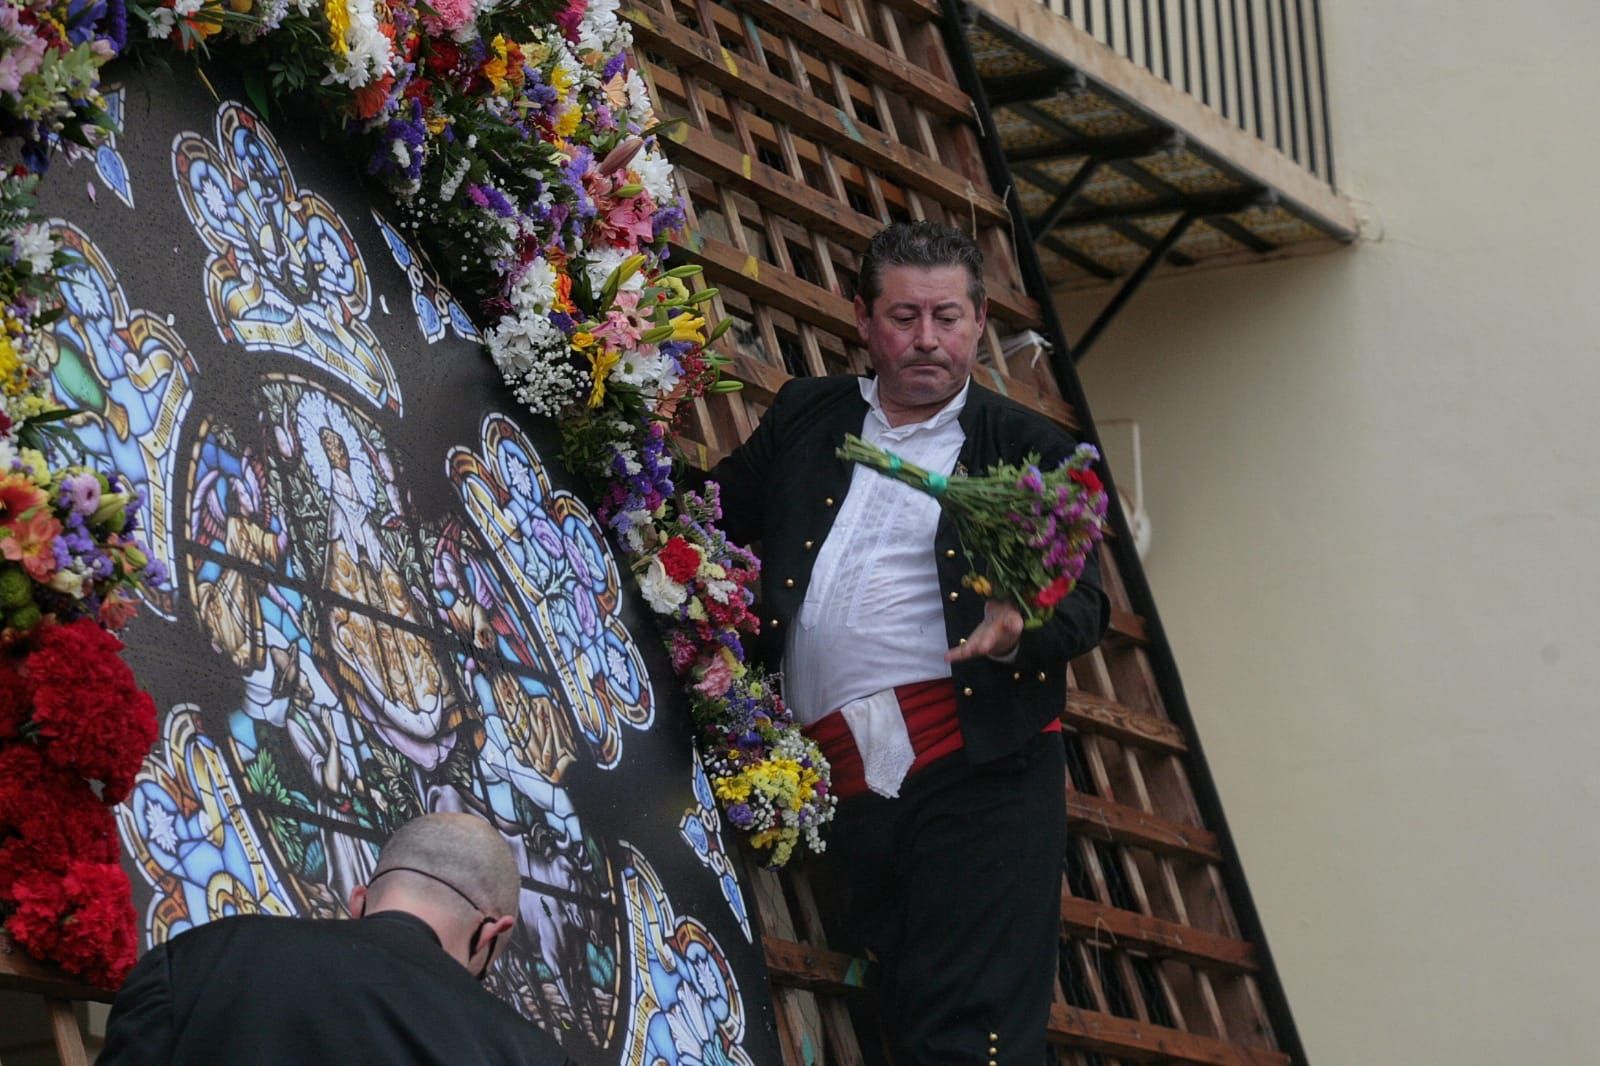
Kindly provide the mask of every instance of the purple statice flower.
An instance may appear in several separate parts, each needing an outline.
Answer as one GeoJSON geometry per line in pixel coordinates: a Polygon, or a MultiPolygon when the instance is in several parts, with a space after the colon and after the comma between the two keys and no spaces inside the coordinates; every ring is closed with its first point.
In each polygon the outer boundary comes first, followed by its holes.
{"type": "Polygon", "coordinates": [[[107,12],[106,0],[69,0],[65,22],[68,40],[74,45],[84,44],[92,40],[97,36],[97,25],[107,12]]]}
{"type": "Polygon", "coordinates": [[[563,176],[565,183],[574,192],[574,201],[571,209],[574,216],[585,221],[595,216],[597,209],[584,186],[584,178],[596,167],[593,151],[586,146],[579,146],[574,151],[572,159],[563,166],[563,176]]]}
{"type": "Polygon", "coordinates": [[[144,579],[147,585],[154,587],[165,586],[170,576],[167,568],[164,563],[154,557],[150,557],[144,571],[144,579]]]}
{"type": "MultiPolygon", "coordinates": [[[[682,228],[685,221],[685,215],[681,205],[675,203],[659,207],[652,217],[653,239],[659,241],[667,234],[682,228]]],[[[663,252],[663,261],[667,257],[663,252]]]]}
{"type": "Polygon", "coordinates": [[[733,803],[726,810],[729,821],[736,827],[742,829],[749,828],[754,822],[754,813],[748,804],[742,803],[733,803]]]}
{"type": "Polygon", "coordinates": [[[410,103],[409,115],[397,114],[384,125],[379,138],[379,145],[368,165],[368,173],[402,183],[413,182],[420,178],[424,157],[423,147],[426,141],[427,133],[421,101],[413,99],[410,103]]]}
{"type": "Polygon", "coordinates": [[[127,13],[125,0],[108,0],[105,13],[98,26],[99,33],[111,46],[113,53],[120,53],[127,43],[127,13]]]}
{"type": "Polygon", "coordinates": [[[467,187],[468,196],[480,207],[494,211],[500,218],[508,218],[516,215],[516,207],[493,185],[473,183],[467,187]]]}
{"type": "Polygon", "coordinates": [[[626,52],[619,52],[610,58],[602,69],[601,82],[607,82],[620,73],[626,68],[626,52]]]}
{"type": "Polygon", "coordinates": [[[523,91],[524,99],[536,104],[536,110],[547,113],[560,101],[561,95],[555,88],[545,83],[540,72],[535,68],[527,67],[523,91]]]}

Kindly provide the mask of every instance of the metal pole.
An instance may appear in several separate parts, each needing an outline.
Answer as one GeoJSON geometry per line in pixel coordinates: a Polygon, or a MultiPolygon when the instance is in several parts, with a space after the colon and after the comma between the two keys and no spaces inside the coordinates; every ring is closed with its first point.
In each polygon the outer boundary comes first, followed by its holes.
{"type": "Polygon", "coordinates": [[[1149,252],[1138,268],[1129,276],[1074,346],[1074,362],[1080,362],[1098,338],[1158,265],[1179,241],[1197,216],[1189,211],[1182,213],[1164,236],[1149,252]]]}

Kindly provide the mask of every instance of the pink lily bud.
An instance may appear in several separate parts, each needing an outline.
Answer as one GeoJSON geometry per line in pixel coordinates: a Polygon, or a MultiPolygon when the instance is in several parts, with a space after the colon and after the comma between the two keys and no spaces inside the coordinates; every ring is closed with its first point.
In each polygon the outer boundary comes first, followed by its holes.
{"type": "Polygon", "coordinates": [[[601,163],[598,169],[600,174],[608,176],[620,170],[630,162],[643,146],[643,140],[638,137],[629,137],[620,143],[608,153],[601,163]]]}

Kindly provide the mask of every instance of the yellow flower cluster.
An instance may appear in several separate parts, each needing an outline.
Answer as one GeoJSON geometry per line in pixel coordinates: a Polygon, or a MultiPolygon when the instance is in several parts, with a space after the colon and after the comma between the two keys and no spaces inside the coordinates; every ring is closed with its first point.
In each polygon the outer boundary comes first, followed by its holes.
{"type": "MultiPolygon", "coordinates": [[[[9,328],[0,332],[0,393],[12,398],[20,397],[29,391],[30,377],[27,366],[13,341],[9,328]]],[[[8,319],[6,326],[11,324],[8,319]]]]}
{"type": "Polygon", "coordinates": [[[718,798],[728,803],[746,803],[754,792],[771,801],[777,810],[801,811],[814,793],[820,777],[815,769],[804,767],[795,759],[776,757],[742,770],[734,775],[717,779],[712,786],[718,798]]]}
{"type": "Polygon", "coordinates": [[[329,46],[336,55],[345,56],[349,51],[347,37],[350,27],[350,15],[345,0],[326,0],[324,10],[329,26],[329,46]]]}

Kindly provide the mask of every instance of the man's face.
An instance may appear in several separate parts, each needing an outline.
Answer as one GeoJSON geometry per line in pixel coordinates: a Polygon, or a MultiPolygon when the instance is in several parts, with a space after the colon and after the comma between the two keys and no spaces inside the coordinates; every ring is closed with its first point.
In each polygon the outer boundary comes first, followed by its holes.
{"type": "Polygon", "coordinates": [[[877,377],[880,400],[886,411],[930,415],[965,386],[986,321],[986,307],[975,307],[969,295],[967,270],[958,264],[938,267],[890,266],[881,271],[882,290],[869,311],[860,296],[855,301],[857,324],[877,377]]]}

